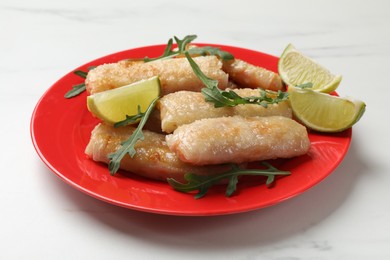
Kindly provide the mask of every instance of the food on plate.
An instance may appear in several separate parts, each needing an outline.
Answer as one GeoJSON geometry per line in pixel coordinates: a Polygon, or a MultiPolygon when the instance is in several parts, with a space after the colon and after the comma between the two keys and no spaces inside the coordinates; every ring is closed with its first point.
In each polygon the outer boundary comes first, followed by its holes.
{"type": "MultiPolygon", "coordinates": [[[[107,90],[116,88],[153,77],[158,76],[161,83],[161,90],[163,95],[181,90],[200,91],[204,86],[200,79],[195,75],[187,59],[185,58],[176,58],[172,59],[163,59],[150,62],[136,61],[129,61],[125,60],[114,63],[105,64],[98,66],[89,72],[86,79],[86,89],[89,94],[92,94],[107,90]]],[[[222,62],[215,56],[202,56],[193,58],[203,72],[209,77],[218,81],[219,88],[224,89],[228,86],[228,74],[222,70],[222,62]]]]}
{"type": "Polygon", "coordinates": [[[322,93],[307,89],[298,89],[289,91],[289,100],[294,112],[294,115],[309,128],[321,132],[339,132],[351,127],[353,125],[361,118],[365,111],[366,104],[362,101],[350,98],[343,98],[322,93]]]}
{"type": "Polygon", "coordinates": [[[223,70],[229,74],[229,78],[234,82],[243,87],[250,88],[258,88],[267,89],[275,91],[282,90],[284,89],[284,85],[279,75],[276,73],[261,67],[253,65],[249,63],[239,59],[235,59],[233,60],[228,60],[223,62],[223,70]]]}
{"type": "Polygon", "coordinates": [[[336,89],[339,85],[341,81],[342,77],[340,75],[336,75],[332,74],[329,70],[324,67],[317,62],[300,52],[290,43],[285,49],[282,54],[279,60],[278,65],[278,70],[281,77],[286,84],[291,88],[293,88],[299,85],[310,83],[312,84],[311,89],[317,91],[326,93],[330,93],[336,89]]]}
{"type": "MultiPolygon", "coordinates": [[[[143,130],[144,140],[139,140],[135,146],[136,154],[134,157],[126,156],[121,160],[121,169],[129,171],[138,175],[157,180],[164,181],[168,178],[172,178],[180,181],[184,180],[184,174],[189,172],[201,175],[211,175],[220,173],[229,168],[225,165],[196,166],[184,162],[178,159],[176,155],[166,146],[165,135],[160,134],[146,130],[143,130]]],[[[85,151],[88,156],[93,160],[97,162],[109,163],[109,155],[118,150],[122,143],[129,138],[136,128],[132,126],[128,126],[117,128],[104,123],[99,123],[92,131],[90,140],[85,151]]]]}
{"type": "Polygon", "coordinates": [[[265,117],[247,117],[236,116],[232,117],[209,118],[195,121],[195,122],[178,127],[172,134],[166,136],[168,146],[182,161],[197,165],[219,164],[226,163],[237,163],[266,160],[280,158],[289,158],[307,153],[310,147],[310,143],[307,132],[305,127],[293,120],[289,118],[279,116],[265,117]]]}
{"type": "MultiPolygon", "coordinates": [[[[85,151],[87,155],[95,161],[107,163],[111,174],[115,174],[120,168],[148,178],[167,181],[174,189],[185,192],[199,190],[196,198],[202,197],[212,185],[224,180],[228,182],[227,197],[235,191],[239,175],[262,175],[267,177],[267,187],[272,183],[277,175],[289,175],[290,172],[275,168],[265,161],[280,158],[290,158],[306,154],[311,146],[306,126],[317,131],[334,132],[343,130],[355,124],[364,112],[365,104],[360,101],[350,101],[319,92],[332,92],[338,85],[341,79],[298,51],[290,44],[279,59],[278,68],[281,77],[276,73],[235,58],[232,54],[211,46],[187,48],[196,35],[190,35],[181,40],[175,37],[177,48],[170,39],[162,56],[140,60],[126,60],[98,66],[88,72],[85,82],[85,87],[89,95],[88,106],[91,112],[104,121],[95,127],[85,151]],[[244,169],[247,163],[259,161],[268,168],[244,169]],[[108,98],[114,92],[129,97],[129,103],[118,97],[112,99],[108,98]],[[133,82],[134,93],[126,91],[133,82]],[[142,93],[151,88],[151,94],[142,93]],[[289,92],[283,91],[287,83],[289,92]],[[292,120],[293,114],[299,121],[292,120]],[[126,109],[117,108],[122,104],[126,109]],[[308,86],[314,90],[305,90],[308,86]]],[[[67,97],[72,97],[81,91],[75,87],[67,97]]]]}
{"type": "MultiPolygon", "coordinates": [[[[199,92],[179,91],[180,92],[171,93],[162,97],[157,103],[157,107],[160,112],[161,125],[162,131],[169,133],[173,132],[178,127],[185,124],[191,123],[197,120],[205,118],[214,118],[219,117],[239,115],[247,117],[262,116],[273,116],[278,115],[292,118],[292,111],[288,101],[284,101],[274,104],[270,104],[265,107],[255,104],[243,104],[232,107],[225,107],[215,108],[213,104],[206,101],[203,95],[199,92]]],[[[234,92],[243,97],[257,96],[260,94],[260,90],[256,89],[243,88],[241,89],[233,89],[234,92]]]]}

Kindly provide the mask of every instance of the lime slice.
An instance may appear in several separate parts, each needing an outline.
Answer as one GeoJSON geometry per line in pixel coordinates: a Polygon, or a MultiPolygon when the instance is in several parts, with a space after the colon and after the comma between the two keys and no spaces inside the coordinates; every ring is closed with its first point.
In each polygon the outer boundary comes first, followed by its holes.
{"type": "Polygon", "coordinates": [[[328,70],[310,58],[306,56],[297,50],[295,48],[291,43],[285,49],[282,54],[279,60],[278,65],[278,71],[283,81],[290,87],[295,87],[295,86],[307,83],[313,83],[312,89],[320,92],[329,93],[335,90],[338,86],[342,78],[343,77],[334,75],[328,70]]]}
{"type": "Polygon", "coordinates": [[[126,119],[126,115],[134,115],[138,114],[138,105],[140,108],[141,112],[145,112],[151,102],[160,95],[160,82],[158,77],[152,77],[152,78],[133,83],[129,85],[97,93],[87,97],[87,106],[89,111],[98,118],[108,123],[113,124],[126,119]]]}
{"type": "Polygon", "coordinates": [[[289,100],[294,114],[298,120],[311,129],[322,132],[339,132],[351,127],[353,125],[360,119],[364,112],[366,107],[365,103],[359,100],[355,100],[350,98],[343,98],[307,89],[296,89],[289,92],[289,100]]]}

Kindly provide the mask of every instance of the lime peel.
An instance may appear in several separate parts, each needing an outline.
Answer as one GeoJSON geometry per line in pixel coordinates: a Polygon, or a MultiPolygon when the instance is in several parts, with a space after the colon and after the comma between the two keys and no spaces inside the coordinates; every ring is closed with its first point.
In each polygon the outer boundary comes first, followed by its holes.
{"type": "Polygon", "coordinates": [[[344,98],[314,91],[309,89],[294,89],[289,91],[289,100],[295,117],[302,123],[310,129],[321,132],[340,132],[351,127],[359,121],[365,111],[366,105],[363,101],[350,98],[344,98]]]}
{"type": "Polygon", "coordinates": [[[333,74],[327,69],[312,59],[306,56],[302,53],[297,50],[291,43],[285,49],[282,54],[279,60],[278,65],[278,72],[285,84],[287,84],[290,88],[294,88],[295,86],[307,83],[312,83],[313,85],[312,89],[316,91],[326,93],[330,93],[337,89],[342,79],[342,76],[333,74]]]}
{"type": "Polygon", "coordinates": [[[125,119],[128,116],[137,114],[140,111],[145,112],[151,102],[156,98],[160,96],[161,90],[160,82],[158,77],[153,77],[148,79],[139,81],[125,86],[101,92],[91,95],[87,97],[87,108],[93,115],[105,122],[110,124],[114,124],[125,119]],[[137,110],[139,106],[141,110],[137,110]]]}

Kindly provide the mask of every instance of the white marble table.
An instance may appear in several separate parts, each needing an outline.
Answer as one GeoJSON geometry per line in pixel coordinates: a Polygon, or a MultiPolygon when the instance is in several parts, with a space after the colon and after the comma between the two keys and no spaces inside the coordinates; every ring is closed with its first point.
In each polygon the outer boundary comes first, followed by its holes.
{"type": "Polygon", "coordinates": [[[1,172],[0,259],[390,259],[390,177],[389,136],[390,124],[388,110],[390,91],[388,79],[390,52],[390,2],[385,0],[359,1],[311,1],[307,0],[283,1],[165,1],[96,1],[0,0],[0,69],[1,89],[0,100],[2,127],[1,172]],[[288,43],[292,43],[330,69],[343,75],[342,87],[339,91],[340,96],[351,95],[367,102],[367,112],[353,130],[353,140],[347,157],[331,176],[302,195],[275,206],[242,214],[214,217],[177,217],[145,213],[113,206],[90,197],[67,185],[52,173],[37,156],[32,144],[29,131],[31,114],[39,98],[57,79],[85,62],[113,52],[146,45],[165,43],[173,35],[183,36],[192,33],[197,34],[201,42],[220,43],[258,50],[278,56],[288,43]]]}

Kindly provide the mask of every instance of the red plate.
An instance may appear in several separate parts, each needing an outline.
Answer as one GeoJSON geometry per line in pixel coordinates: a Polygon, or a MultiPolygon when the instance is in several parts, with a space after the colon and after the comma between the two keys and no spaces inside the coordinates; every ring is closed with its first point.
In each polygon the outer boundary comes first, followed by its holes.
{"type": "MultiPolygon", "coordinates": [[[[230,199],[224,196],[225,186],[213,187],[204,198],[197,200],[193,199],[193,194],[186,194],[175,191],[166,183],[154,181],[131,175],[118,174],[111,177],[106,166],[102,164],[96,163],[86,157],[84,150],[89,140],[91,131],[97,122],[86,109],[86,93],[71,99],[65,99],[64,95],[73,85],[81,83],[82,79],[70,72],[54,84],[42,97],[36,106],[31,119],[31,134],[33,143],[38,154],[45,164],[64,181],[79,190],[94,197],[116,205],[136,210],[162,214],[196,216],[218,215],[238,213],[258,209],[276,204],[299,194],[314,186],[330,174],[341,162],[348,150],[351,141],[352,129],[336,134],[325,134],[309,133],[312,145],[308,154],[300,157],[275,162],[280,169],[291,171],[291,175],[277,180],[274,187],[268,189],[264,184],[264,179],[246,179],[241,181],[238,186],[238,190],[230,199]]],[[[85,71],[89,67],[130,58],[155,57],[161,55],[166,45],[158,45],[128,50],[109,55],[90,62],[78,68],[85,71]]],[[[236,57],[277,72],[278,58],[260,52],[229,46],[215,45],[231,53],[236,57]]]]}

